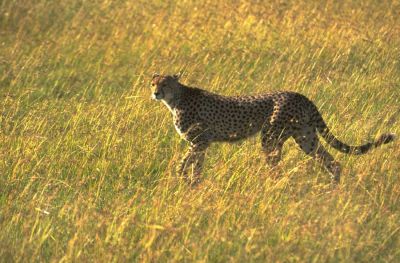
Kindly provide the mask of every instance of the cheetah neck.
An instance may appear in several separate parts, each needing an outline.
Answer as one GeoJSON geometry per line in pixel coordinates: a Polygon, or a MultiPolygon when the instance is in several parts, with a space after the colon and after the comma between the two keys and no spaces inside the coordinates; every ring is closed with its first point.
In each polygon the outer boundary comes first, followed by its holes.
{"type": "Polygon", "coordinates": [[[162,101],[166,106],[169,110],[170,111],[173,113],[174,113],[174,108],[175,110],[176,104],[174,103],[172,103],[165,100],[162,100],[162,101]]]}
{"type": "Polygon", "coordinates": [[[162,101],[173,114],[176,107],[177,107],[180,101],[181,97],[181,95],[179,94],[174,94],[176,95],[172,98],[168,100],[164,99],[162,99],[162,101]]]}

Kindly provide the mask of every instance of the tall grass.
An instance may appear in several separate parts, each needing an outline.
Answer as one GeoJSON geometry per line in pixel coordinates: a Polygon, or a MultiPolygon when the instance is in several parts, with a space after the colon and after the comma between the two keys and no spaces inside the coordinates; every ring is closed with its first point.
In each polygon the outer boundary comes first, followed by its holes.
{"type": "Polygon", "coordinates": [[[255,94],[280,90],[291,90],[303,93],[317,104],[330,128],[342,141],[357,144],[389,131],[400,134],[400,5],[398,1],[187,1],[152,1],[4,0],[0,5],[0,261],[119,262],[123,261],[158,262],[174,261],[249,262],[284,262],[291,261],[324,262],[400,262],[400,154],[398,142],[375,150],[364,156],[352,157],[330,150],[343,166],[342,183],[336,188],[332,188],[327,173],[297,149],[292,141],[285,144],[283,161],[276,169],[269,169],[265,164],[258,137],[236,144],[214,144],[208,152],[202,183],[193,189],[176,177],[174,168],[188,145],[181,141],[173,128],[170,115],[164,106],[150,100],[148,85],[152,72],[170,73],[183,72],[183,83],[228,95],[255,94]]]}

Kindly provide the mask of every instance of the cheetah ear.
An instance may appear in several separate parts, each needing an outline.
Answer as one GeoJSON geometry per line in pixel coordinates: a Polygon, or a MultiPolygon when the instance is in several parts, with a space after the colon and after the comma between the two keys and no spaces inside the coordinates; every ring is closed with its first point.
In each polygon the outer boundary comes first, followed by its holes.
{"type": "Polygon", "coordinates": [[[160,74],[159,73],[155,73],[152,75],[152,79],[153,79],[160,76],[160,74]]]}
{"type": "Polygon", "coordinates": [[[172,76],[175,80],[179,80],[181,76],[181,73],[177,73],[179,74],[175,74],[172,76]]]}

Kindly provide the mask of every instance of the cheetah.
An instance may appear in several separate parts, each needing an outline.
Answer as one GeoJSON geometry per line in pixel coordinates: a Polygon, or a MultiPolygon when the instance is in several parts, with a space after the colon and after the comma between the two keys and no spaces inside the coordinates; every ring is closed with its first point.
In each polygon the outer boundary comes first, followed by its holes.
{"type": "Polygon", "coordinates": [[[292,137],[302,150],[324,166],[331,176],[333,182],[339,183],[341,168],[339,164],[325,148],[320,144],[317,134],[318,133],[334,148],[344,153],[358,155],[363,154],[376,147],[391,142],[395,139],[395,135],[390,133],[381,135],[375,142],[370,142],[360,146],[350,146],[338,140],[330,131],[314,103],[303,95],[295,92],[284,91],[254,96],[239,96],[233,97],[220,95],[201,89],[187,86],[179,82],[179,76],[154,74],[151,82],[152,98],[164,103],[172,114],[174,126],[181,137],[190,143],[190,147],[180,163],[177,171],[193,186],[199,182],[205,156],[206,149],[214,142],[233,142],[241,140],[261,132],[261,145],[266,157],[267,164],[275,167],[281,159],[283,146],[286,140],[292,137]]]}

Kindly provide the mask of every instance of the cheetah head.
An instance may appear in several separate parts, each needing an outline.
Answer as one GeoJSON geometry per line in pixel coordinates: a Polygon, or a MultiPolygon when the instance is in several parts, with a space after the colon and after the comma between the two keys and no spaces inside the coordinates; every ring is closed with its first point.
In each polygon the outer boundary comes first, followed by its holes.
{"type": "Polygon", "coordinates": [[[160,75],[156,73],[155,73],[152,78],[151,84],[152,98],[156,100],[163,100],[168,102],[169,101],[173,100],[175,96],[179,93],[180,86],[179,82],[179,78],[180,76],[176,74],[174,75],[160,75]]]}

